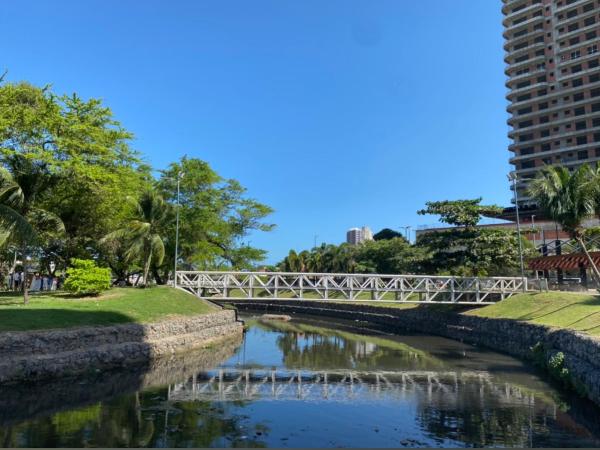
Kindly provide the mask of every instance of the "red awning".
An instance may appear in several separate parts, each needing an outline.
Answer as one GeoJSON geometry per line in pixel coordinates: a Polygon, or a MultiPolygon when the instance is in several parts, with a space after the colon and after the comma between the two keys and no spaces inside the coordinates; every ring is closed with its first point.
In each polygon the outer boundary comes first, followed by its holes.
{"type": "MultiPolygon", "coordinates": [[[[534,258],[528,261],[529,268],[533,270],[554,270],[558,269],[567,270],[572,270],[577,269],[582,266],[588,269],[589,263],[584,253],[571,253],[570,254],[560,255],[554,255],[534,258]]],[[[600,266],[600,252],[589,252],[596,266],[600,266]]]]}

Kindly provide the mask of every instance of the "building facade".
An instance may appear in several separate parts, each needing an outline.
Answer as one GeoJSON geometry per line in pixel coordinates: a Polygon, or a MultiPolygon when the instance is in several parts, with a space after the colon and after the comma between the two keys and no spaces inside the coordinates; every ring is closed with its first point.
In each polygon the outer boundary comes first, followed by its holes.
{"type": "Polygon", "coordinates": [[[507,109],[509,113],[511,163],[517,176],[517,188],[520,204],[531,203],[526,190],[527,184],[546,165],[560,164],[573,169],[583,163],[594,163],[600,159],[600,0],[503,0],[505,56],[509,105],[507,109]]]}
{"type": "Polygon", "coordinates": [[[369,227],[364,226],[361,228],[353,228],[349,229],[346,233],[346,242],[349,244],[356,245],[369,240],[373,240],[373,233],[369,227]]]}

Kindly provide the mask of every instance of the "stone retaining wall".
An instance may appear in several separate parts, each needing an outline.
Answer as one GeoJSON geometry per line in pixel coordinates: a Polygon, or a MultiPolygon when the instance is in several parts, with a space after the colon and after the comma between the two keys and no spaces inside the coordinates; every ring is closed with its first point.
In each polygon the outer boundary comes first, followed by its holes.
{"type": "Polygon", "coordinates": [[[243,324],[237,321],[235,311],[224,310],[204,315],[188,317],[180,317],[149,324],[130,324],[96,327],[84,327],[65,329],[27,332],[0,332],[0,383],[24,380],[35,380],[57,376],[78,374],[97,369],[105,370],[149,361],[159,357],[209,345],[213,342],[243,332],[243,324]]]}
{"type": "Polygon", "coordinates": [[[454,313],[435,311],[427,306],[405,309],[343,303],[292,300],[258,301],[227,302],[242,310],[249,310],[269,312],[307,314],[365,321],[382,326],[390,331],[408,330],[443,336],[487,347],[522,358],[528,359],[533,356],[531,348],[540,342],[549,354],[563,351],[565,357],[565,365],[572,377],[586,387],[588,398],[600,405],[600,339],[582,333],[505,319],[491,319],[454,313]]]}

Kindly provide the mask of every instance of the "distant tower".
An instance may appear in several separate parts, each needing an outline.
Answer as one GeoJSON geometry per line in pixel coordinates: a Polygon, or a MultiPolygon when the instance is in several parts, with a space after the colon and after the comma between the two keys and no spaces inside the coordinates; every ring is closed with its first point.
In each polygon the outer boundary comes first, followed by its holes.
{"type": "Polygon", "coordinates": [[[371,229],[367,226],[363,226],[361,229],[362,239],[362,241],[372,241],[373,239],[373,233],[371,229]]]}
{"type": "Polygon", "coordinates": [[[361,229],[357,228],[352,228],[347,231],[346,236],[346,242],[353,245],[359,244],[361,241],[361,229]]]}
{"type": "Polygon", "coordinates": [[[359,244],[365,241],[373,240],[373,234],[370,228],[366,226],[361,227],[363,228],[352,228],[347,231],[346,236],[346,242],[350,244],[355,245],[359,244]]]}

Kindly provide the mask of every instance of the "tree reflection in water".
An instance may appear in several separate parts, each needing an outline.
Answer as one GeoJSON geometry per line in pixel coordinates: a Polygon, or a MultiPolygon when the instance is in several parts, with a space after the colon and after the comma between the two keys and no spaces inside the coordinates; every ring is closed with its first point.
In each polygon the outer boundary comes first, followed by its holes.
{"type": "Polygon", "coordinates": [[[321,322],[296,319],[289,323],[250,321],[243,348],[239,340],[200,353],[162,360],[137,370],[124,370],[73,380],[58,380],[35,384],[0,387],[0,445],[7,447],[71,447],[90,446],[113,447],[182,447],[349,446],[564,446],[599,446],[598,407],[564,396],[512,358],[481,352],[464,360],[459,358],[469,346],[439,338],[418,339],[373,333],[344,323],[323,326],[321,322]],[[277,386],[289,385],[292,392],[310,391],[310,396],[274,395],[267,374],[277,372],[281,377],[277,386]],[[338,394],[325,398],[320,395],[325,377],[308,375],[328,372],[332,374],[327,380],[338,394]],[[361,374],[352,387],[342,374],[346,371],[361,374]],[[367,376],[374,373],[386,374],[387,385],[375,388],[374,384],[381,376],[367,376]],[[401,386],[399,372],[413,374],[410,383],[401,386]],[[302,372],[307,376],[294,386],[293,374],[302,372]],[[252,354],[252,361],[245,361],[246,350],[252,354]],[[219,379],[218,372],[231,374],[219,379]]]}

